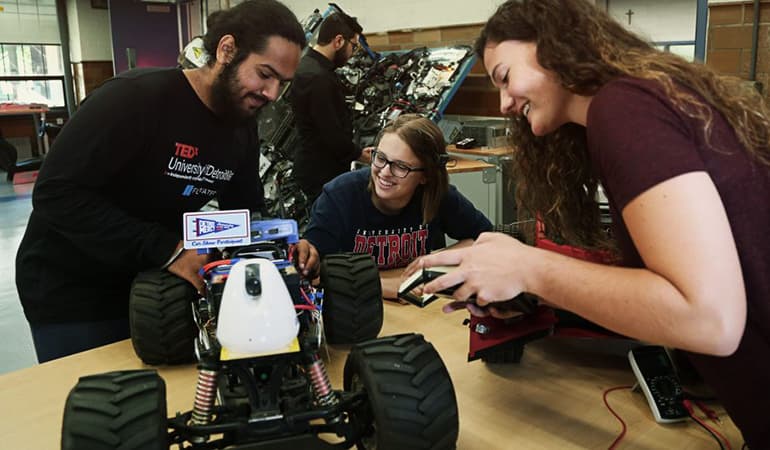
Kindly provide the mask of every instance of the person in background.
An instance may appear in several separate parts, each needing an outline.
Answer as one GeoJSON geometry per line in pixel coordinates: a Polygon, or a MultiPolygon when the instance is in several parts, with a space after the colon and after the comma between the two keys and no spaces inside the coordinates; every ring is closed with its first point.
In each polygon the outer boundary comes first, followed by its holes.
{"type": "Polygon", "coordinates": [[[341,174],[349,171],[353,161],[369,162],[369,153],[357,147],[353,141],[352,115],[345,100],[346,89],[335,72],[336,68],[343,66],[359,48],[359,37],[362,30],[356,19],[339,11],[328,16],[320,25],[317,42],[302,58],[287,98],[294,112],[299,141],[294,157],[293,173],[302,191],[307,197],[310,205],[318,197],[324,184],[341,174]]]}
{"type": "Polygon", "coordinates": [[[370,253],[380,270],[384,298],[396,299],[401,269],[393,273],[388,270],[403,268],[415,259],[432,251],[445,247],[445,234],[458,241],[455,246],[469,245],[481,232],[492,230],[492,223],[448,182],[446,145],[440,129],[430,120],[415,114],[403,114],[383,128],[376,140],[376,147],[372,152],[372,167],[346,173],[326,184],[311,211],[311,220],[304,236],[323,255],[340,252],[370,253]]]}
{"type": "MultiPolygon", "coordinates": [[[[293,77],[305,42],[304,32],[291,10],[275,0],[248,0],[231,9],[219,11],[208,18],[208,30],[203,39],[208,58],[207,64],[197,69],[137,69],[115,76],[91,94],[63,129],[42,166],[33,194],[33,210],[16,258],[16,283],[40,363],[130,337],[127,304],[132,280],[139,271],[162,267],[193,284],[199,291],[204,287],[198,272],[208,257],[182,248],[182,213],[196,211],[216,196],[221,209],[248,209],[255,213],[264,210],[263,188],[258,175],[259,148],[253,118],[261,107],[276,98],[283,84],[293,77]]],[[[316,251],[305,242],[300,245],[299,262],[308,273],[318,264],[316,251]]]]}
{"type": "Polygon", "coordinates": [[[495,305],[526,291],[552,304],[626,336],[687,351],[690,361],[720,400],[752,449],[770,448],[770,420],[764,409],[770,402],[770,243],[764,236],[770,227],[770,118],[768,105],[754,87],[739,79],[720,75],[706,66],[659,50],[625,29],[597,7],[583,0],[525,0],[504,2],[487,22],[475,47],[490,77],[500,91],[501,111],[512,119],[519,198],[531,211],[540,215],[548,227],[573,243],[618,249],[622,266],[607,266],[586,262],[525,245],[502,234],[482,234],[472,247],[429,255],[405,271],[406,276],[422,265],[457,265],[456,270],[424,286],[426,294],[462,283],[453,295],[458,302],[447,309],[465,306],[474,314],[502,314],[495,305]],[[605,245],[595,195],[598,181],[605,190],[613,215],[612,241],[605,245]],[[473,295],[478,306],[463,302],[473,295]]]}

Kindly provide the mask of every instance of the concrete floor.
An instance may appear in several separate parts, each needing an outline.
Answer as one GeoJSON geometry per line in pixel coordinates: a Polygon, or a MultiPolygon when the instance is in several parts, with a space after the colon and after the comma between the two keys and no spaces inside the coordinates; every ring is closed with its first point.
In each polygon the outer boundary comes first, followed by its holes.
{"type": "Polygon", "coordinates": [[[6,180],[5,172],[0,171],[0,256],[0,315],[0,374],[35,365],[37,360],[28,324],[23,314],[15,284],[15,256],[32,209],[31,198],[32,184],[14,185],[6,180]]]}

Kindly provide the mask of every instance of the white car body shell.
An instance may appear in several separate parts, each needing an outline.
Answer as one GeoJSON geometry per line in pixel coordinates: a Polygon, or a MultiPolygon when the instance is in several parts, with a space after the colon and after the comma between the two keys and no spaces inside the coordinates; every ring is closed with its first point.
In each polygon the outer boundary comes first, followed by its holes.
{"type": "Polygon", "coordinates": [[[264,353],[274,352],[288,347],[297,336],[299,325],[291,296],[277,267],[269,260],[258,258],[240,260],[232,266],[222,295],[216,334],[218,341],[227,351],[245,354],[264,353]],[[251,265],[258,265],[261,284],[261,294],[253,296],[247,292],[245,269],[251,265]]]}

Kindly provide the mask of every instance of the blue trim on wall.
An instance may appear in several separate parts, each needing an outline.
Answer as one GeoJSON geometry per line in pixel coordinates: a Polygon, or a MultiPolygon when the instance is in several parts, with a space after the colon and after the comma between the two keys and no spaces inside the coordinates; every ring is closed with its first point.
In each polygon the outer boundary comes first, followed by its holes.
{"type": "Polygon", "coordinates": [[[701,62],[705,62],[706,48],[706,42],[708,15],[708,0],[697,0],[696,21],[695,46],[695,59],[701,62]]]}

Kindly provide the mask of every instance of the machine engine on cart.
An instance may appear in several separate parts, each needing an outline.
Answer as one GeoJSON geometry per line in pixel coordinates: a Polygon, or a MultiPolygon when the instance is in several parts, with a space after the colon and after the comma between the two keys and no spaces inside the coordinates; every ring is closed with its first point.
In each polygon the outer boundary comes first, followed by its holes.
{"type": "MultiPolygon", "coordinates": [[[[475,56],[470,46],[422,48],[378,54],[369,48],[365,36],[360,35],[361,50],[336,72],[348,90],[347,99],[352,112],[353,131],[356,145],[363,148],[371,144],[382,127],[403,112],[418,113],[438,122],[447,106],[475,61],[475,56]]],[[[310,206],[293,178],[293,159],[298,140],[298,133],[294,126],[294,116],[286,96],[291,90],[290,83],[278,100],[264,107],[260,112],[258,123],[261,145],[260,176],[265,187],[266,205],[270,216],[294,218],[302,232],[307,224],[310,206]]],[[[332,12],[342,10],[332,3],[325,13],[314,13],[302,22],[311,44],[322,19],[332,12]]]]}

